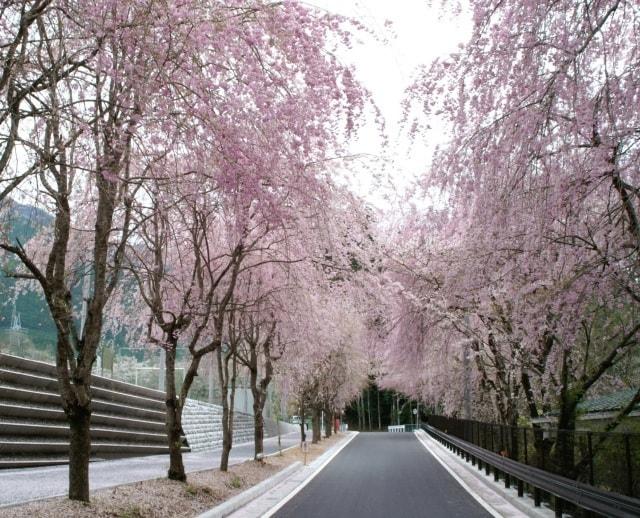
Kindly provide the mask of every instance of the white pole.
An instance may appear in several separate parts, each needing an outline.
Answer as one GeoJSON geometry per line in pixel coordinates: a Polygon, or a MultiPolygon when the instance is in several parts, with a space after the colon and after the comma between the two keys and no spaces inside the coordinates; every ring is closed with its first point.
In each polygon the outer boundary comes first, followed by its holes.
{"type": "Polygon", "coordinates": [[[209,370],[208,375],[208,402],[213,404],[214,400],[214,363],[215,359],[214,354],[210,354],[209,370]]]}
{"type": "Polygon", "coordinates": [[[165,360],[166,352],[162,347],[160,350],[160,360],[158,382],[158,391],[165,391],[165,360]]]}

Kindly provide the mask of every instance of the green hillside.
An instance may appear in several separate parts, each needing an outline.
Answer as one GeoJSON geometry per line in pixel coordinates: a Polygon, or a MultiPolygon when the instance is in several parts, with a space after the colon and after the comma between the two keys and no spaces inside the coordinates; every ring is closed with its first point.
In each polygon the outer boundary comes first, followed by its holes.
{"type": "MultiPolygon", "coordinates": [[[[29,281],[11,279],[3,271],[0,275],[0,350],[27,357],[49,361],[53,361],[55,354],[56,330],[48,308],[42,296],[40,288],[34,283],[24,285],[16,296],[16,283],[24,283],[29,281]],[[18,332],[11,330],[15,302],[15,313],[20,317],[22,330],[18,332]]],[[[53,217],[41,209],[11,201],[9,236],[12,242],[26,243],[45,227],[52,223],[53,217]]],[[[105,336],[105,340],[122,356],[142,356],[144,352],[129,348],[122,335],[117,336],[105,336]]],[[[72,288],[73,300],[77,302],[81,300],[81,286],[72,288]]]]}
{"type": "MultiPolygon", "coordinates": [[[[15,301],[15,309],[20,318],[23,329],[33,343],[39,346],[45,346],[55,341],[55,328],[46,304],[38,290],[25,291],[16,296],[15,291],[16,283],[25,282],[6,277],[3,273],[0,277],[0,333],[9,329],[12,323],[12,317],[15,301]]],[[[12,242],[18,240],[22,243],[26,243],[41,229],[52,221],[52,217],[42,210],[31,206],[11,202],[9,236],[12,242]]],[[[0,335],[0,341],[4,341],[2,333],[0,335]]]]}

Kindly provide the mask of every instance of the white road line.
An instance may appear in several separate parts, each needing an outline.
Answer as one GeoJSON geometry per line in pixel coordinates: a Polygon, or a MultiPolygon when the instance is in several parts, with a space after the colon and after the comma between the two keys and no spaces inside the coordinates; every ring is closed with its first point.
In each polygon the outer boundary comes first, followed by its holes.
{"type": "Polygon", "coordinates": [[[261,517],[263,518],[269,518],[272,516],[317,476],[326,466],[334,458],[356,437],[359,432],[354,432],[352,436],[347,440],[327,459],[308,477],[283,499],[261,517]]]}
{"type": "Polygon", "coordinates": [[[502,518],[502,515],[496,511],[481,497],[466,484],[443,460],[439,456],[437,452],[433,451],[431,447],[426,443],[417,431],[413,433],[427,451],[436,459],[457,482],[488,512],[495,518],[502,518]]]}

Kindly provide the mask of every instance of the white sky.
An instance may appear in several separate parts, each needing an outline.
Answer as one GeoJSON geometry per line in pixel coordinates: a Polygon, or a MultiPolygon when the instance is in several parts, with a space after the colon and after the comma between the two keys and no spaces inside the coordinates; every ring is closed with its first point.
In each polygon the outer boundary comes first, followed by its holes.
{"type": "MultiPolygon", "coordinates": [[[[425,171],[433,144],[443,140],[436,120],[431,123],[435,129],[427,137],[429,145],[421,141],[411,145],[399,124],[402,115],[401,104],[405,96],[405,90],[411,83],[419,66],[428,64],[438,57],[445,57],[456,51],[459,43],[467,41],[471,27],[469,16],[455,19],[441,8],[442,4],[452,4],[453,0],[308,0],[307,5],[356,19],[377,34],[377,38],[365,33],[360,34],[353,48],[343,50],[339,55],[345,62],[354,65],[358,78],[371,93],[385,120],[389,146],[384,149],[378,135],[378,129],[372,124],[366,126],[349,146],[352,154],[363,154],[366,158],[349,162],[343,172],[354,190],[379,208],[395,210],[398,204],[389,202],[392,197],[397,202],[397,194],[402,195],[416,177],[425,171]],[[390,183],[396,190],[396,194],[389,188],[390,183]],[[386,21],[392,22],[390,27],[385,26],[386,21]]],[[[430,204],[430,200],[421,200],[420,204],[430,204]]]]}
{"type": "MultiPolygon", "coordinates": [[[[411,146],[406,136],[402,134],[399,122],[402,115],[401,105],[406,89],[411,83],[418,67],[456,51],[458,44],[467,40],[471,29],[470,17],[454,18],[440,7],[442,1],[416,0],[311,0],[308,4],[354,18],[382,36],[388,39],[387,43],[365,35],[351,50],[345,50],[341,58],[355,66],[358,78],[372,92],[374,99],[386,121],[390,147],[384,154],[374,128],[370,127],[365,129],[359,139],[351,144],[352,152],[379,156],[383,159],[384,171],[400,191],[406,189],[414,177],[424,171],[430,155],[429,149],[422,142],[411,146]],[[386,19],[393,23],[389,29],[385,27],[386,19]]],[[[384,199],[384,190],[372,180],[372,174],[359,163],[349,165],[350,173],[356,173],[355,189],[373,203],[383,208],[390,206],[384,199]]],[[[438,138],[437,130],[428,137],[434,141],[438,138]]]]}

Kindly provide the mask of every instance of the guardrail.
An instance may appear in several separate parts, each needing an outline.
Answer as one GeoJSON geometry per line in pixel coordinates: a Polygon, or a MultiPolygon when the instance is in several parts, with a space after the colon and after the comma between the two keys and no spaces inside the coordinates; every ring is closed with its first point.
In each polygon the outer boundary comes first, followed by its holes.
{"type": "Polygon", "coordinates": [[[640,499],[640,433],[624,432],[608,432],[585,430],[566,430],[542,427],[521,427],[434,415],[430,415],[427,420],[429,424],[441,431],[487,450],[497,453],[524,464],[605,490],[640,499]]]}
{"type": "Polygon", "coordinates": [[[405,425],[390,425],[392,426],[388,426],[388,432],[405,432],[405,425]]]}
{"type": "Polygon", "coordinates": [[[540,506],[543,491],[555,497],[555,516],[562,516],[563,502],[569,502],[580,508],[607,516],[625,518],[640,516],[640,499],[633,498],[602,490],[510,459],[477,446],[471,443],[445,433],[423,422],[424,430],[451,450],[469,461],[480,470],[485,469],[487,475],[494,473],[494,478],[497,482],[502,474],[506,489],[513,483],[517,484],[518,496],[524,496],[524,485],[528,484],[533,490],[535,506],[540,506]]]}

